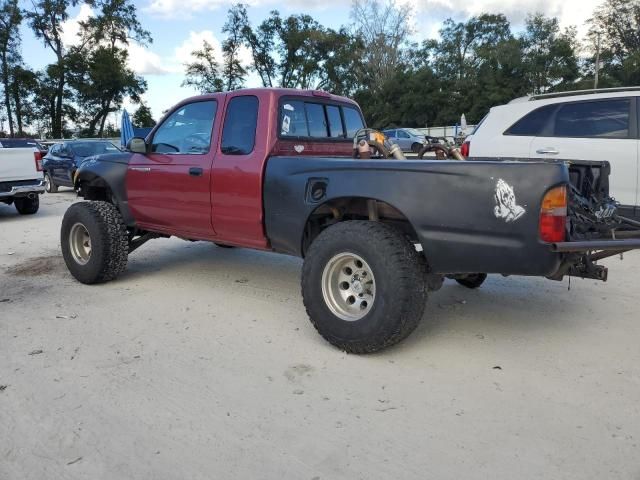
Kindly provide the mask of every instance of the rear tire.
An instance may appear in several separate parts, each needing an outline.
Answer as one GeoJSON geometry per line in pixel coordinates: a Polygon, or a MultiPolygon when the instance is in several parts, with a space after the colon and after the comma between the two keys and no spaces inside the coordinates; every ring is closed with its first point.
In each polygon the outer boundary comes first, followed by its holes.
{"type": "Polygon", "coordinates": [[[480,287],[484,283],[487,278],[487,274],[483,273],[479,273],[477,274],[470,274],[464,278],[456,279],[456,282],[465,287],[471,289],[476,289],[480,287]]]}
{"type": "Polygon", "coordinates": [[[50,174],[49,172],[45,173],[45,189],[47,193],[57,193],[58,191],[58,187],[53,180],[50,174]]]}
{"type": "Polygon", "coordinates": [[[129,248],[127,230],[119,211],[112,203],[100,201],[74,203],[66,212],[63,219],[61,231],[61,243],[64,260],[71,274],[80,282],[86,284],[93,284],[106,282],[116,278],[126,269],[129,248]]]}
{"type": "Polygon", "coordinates": [[[346,221],[325,229],[312,243],[306,256],[302,274],[302,293],[305,307],[312,323],[321,335],[331,344],[349,353],[369,353],[378,351],[400,342],[416,328],[422,318],[427,297],[426,270],[425,259],[399,231],[383,223],[364,221],[346,221]]]}
{"type": "Polygon", "coordinates": [[[33,198],[23,197],[15,198],[14,203],[17,210],[19,214],[24,215],[32,215],[38,212],[39,208],[39,196],[37,195],[33,198]]]}

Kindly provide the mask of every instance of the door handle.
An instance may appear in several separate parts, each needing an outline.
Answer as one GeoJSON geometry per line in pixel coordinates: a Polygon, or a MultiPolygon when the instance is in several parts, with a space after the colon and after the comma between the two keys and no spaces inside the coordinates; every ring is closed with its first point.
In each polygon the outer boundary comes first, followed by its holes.
{"type": "Polygon", "coordinates": [[[203,169],[201,168],[193,167],[189,169],[189,175],[197,177],[199,177],[203,175],[203,169]]]}
{"type": "Polygon", "coordinates": [[[550,147],[546,147],[548,148],[542,148],[537,150],[536,153],[539,154],[544,154],[555,155],[559,154],[559,151],[554,148],[550,147]]]}

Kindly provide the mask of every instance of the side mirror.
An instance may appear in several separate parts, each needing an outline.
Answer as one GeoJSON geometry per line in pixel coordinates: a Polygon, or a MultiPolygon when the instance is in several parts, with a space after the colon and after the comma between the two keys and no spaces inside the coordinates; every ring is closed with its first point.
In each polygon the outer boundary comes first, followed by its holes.
{"type": "Polygon", "coordinates": [[[128,142],[127,149],[133,153],[146,154],[148,149],[147,145],[144,139],[139,137],[134,137],[128,142]]]}

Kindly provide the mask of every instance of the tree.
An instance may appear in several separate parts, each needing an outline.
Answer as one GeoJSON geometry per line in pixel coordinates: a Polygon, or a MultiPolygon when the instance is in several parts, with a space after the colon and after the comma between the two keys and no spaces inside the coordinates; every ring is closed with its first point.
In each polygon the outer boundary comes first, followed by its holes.
{"type": "Polygon", "coordinates": [[[375,90],[392,77],[405,63],[407,54],[406,49],[412,32],[409,21],[412,15],[412,10],[405,5],[397,5],[394,0],[386,0],[384,4],[377,0],[354,0],[350,15],[354,25],[354,31],[361,39],[363,46],[362,55],[364,66],[361,72],[361,84],[371,89],[375,90]]]}
{"type": "Polygon", "coordinates": [[[600,35],[601,47],[600,57],[602,62],[601,80],[600,84],[604,86],[624,86],[640,84],[640,0],[609,0],[599,5],[590,21],[589,46],[593,56],[588,65],[592,75],[595,68],[596,38],[600,35]]]}
{"type": "Polygon", "coordinates": [[[344,26],[338,31],[328,29],[325,33],[325,38],[320,55],[323,59],[316,88],[323,89],[338,95],[350,96],[354,94],[360,86],[361,73],[365,68],[363,61],[364,44],[359,36],[352,34],[344,26]]]}
{"type": "Polygon", "coordinates": [[[185,80],[183,81],[182,86],[189,86],[193,87],[202,93],[206,93],[219,92],[224,90],[224,83],[220,71],[220,67],[216,59],[214,47],[204,39],[202,49],[192,52],[193,61],[189,63],[185,64],[186,70],[185,80]]]}
{"type": "Polygon", "coordinates": [[[252,28],[247,16],[246,5],[242,4],[238,4],[234,7],[238,10],[241,20],[242,30],[242,35],[246,46],[250,49],[253,61],[252,66],[253,70],[260,76],[263,87],[273,87],[276,74],[277,63],[273,56],[273,52],[275,44],[276,25],[275,25],[274,13],[279,17],[276,12],[271,12],[271,16],[266,19],[255,29],[252,28]]]}
{"type": "Polygon", "coordinates": [[[146,45],[152,42],[151,34],[143,28],[138,19],[135,5],[129,0],[92,0],[92,4],[98,13],[80,24],[81,44],[73,48],[74,64],[74,87],[77,93],[78,102],[82,105],[88,118],[88,134],[93,136],[97,129],[98,136],[103,136],[106,120],[109,114],[119,110],[126,95],[136,102],[140,101],[140,96],[147,88],[147,83],[127,66],[128,56],[127,45],[133,40],[142,45],[146,45]],[[88,55],[85,48],[89,49],[88,55]]]}
{"type": "Polygon", "coordinates": [[[146,91],[146,82],[127,67],[127,51],[107,45],[94,48],[87,57],[78,52],[72,52],[69,57],[70,75],[69,82],[76,93],[75,98],[83,113],[79,120],[88,124],[85,133],[89,136],[97,135],[102,137],[104,133],[105,123],[109,114],[118,110],[122,104],[125,97],[129,97],[134,103],[140,102],[142,93],[146,91]]]}
{"type": "Polygon", "coordinates": [[[156,121],[153,119],[151,109],[145,103],[141,103],[139,107],[132,117],[132,122],[135,126],[143,128],[155,127],[156,121]]]}
{"type": "Polygon", "coordinates": [[[10,79],[12,66],[19,60],[19,55],[18,50],[20,39],[18,30],[22,20],[22,14],[18,4],[18,0],[2,0],[0,3],[0,53],[1,65],[0,70],[4,92],[4,105],[9,125],[10,136],[14,136],[14,130],[13,115],[11,101],[11,96],[10,79]]]}
{"type": "Polygon", "coordinates": [[[81,30],[82,43],[95,45],[104,43],[112,49],[124,45],[128,45],[132,39],[142,45],[148,45],[153,41],[149,32],[143,28],[137,16],[136,8],[131,0],[87,0],[98,12],[97,16],[92,16],[80,24],[81,30]]]}
{"type": "Polygon", "coordinates": [[[223,57],[222,75],[225,83],[225,90],[230,91],[241,88],[244,84],[247,72],[240,59],[240,52],[244,42],[242,30],[247,23],[246,16],[246,10],[243,5],[236,5],[229,10],[226,22],[223,27],[222,32],[228,34],[222,45],[223,57]]]}
{"type": "Polygon", "coordinates": [[[24,136],[24,129],[25,123],[32,123],[36,118],[33,101],[33,96],[37,90],[38,82],[37,74],[23,64],[17,64],[12,67],[10,76],[11,80],[11,96],[14,108],[18,136],[24,136]]]}
{"type": "Polygon", "coordinates": [[[63,134],[63,103],[67,78],[66,60],[67,52],[62,38],[63,24],[69,19],[68,8],[78,4],[78,0],[39,0],[33,3],[33,10],[26,12],[26,16],[33,31],[37,38],[42,40],[47,47],[51,49],[56,58],[55,68],[49,69],[49,74],[55,74],[55,89],[47,91],[53,96],[51,100],[52,108],[50,112],[52,135],[57,138],[61,138],[63,134]]]}
{"type": "Polygon", "coordinates": [[[538,94],[546,92],[552,89],[568,89],[579,77],[579,70],[576,44],[574,39],[577,35],[575,28],[569,28],[561,32],[557,18],[548,18],[540,14],[536,14],[527,18],[525,31],[522,37],[523,49],[523,60],[526,66],[526,75],[530,93],[538,94]]]}

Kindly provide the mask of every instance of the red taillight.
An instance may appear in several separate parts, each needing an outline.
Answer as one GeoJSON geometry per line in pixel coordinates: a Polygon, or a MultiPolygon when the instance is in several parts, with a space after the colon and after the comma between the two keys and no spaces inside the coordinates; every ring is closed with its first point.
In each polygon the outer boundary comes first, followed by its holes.
{"type": "Polygon", "coordinates": [[[43,164],[42,166],[43,159],[42,154],[40,151],[36,151],[35,153],[34,151],[34,157],[36,169],[39,173],[43,171],[43,164]]]}
{"type": "Polygon", "coordinates": [[[470,153],[470,141],[467,141],[463,143],[461,147],[461,154],[466,158],[468,158],[470,153]]]}
{"type": "Polygon", "coordinates": [[[567,191],[566,186],[561,186],[552,189],[547,192],[543,198],[540,216],[539,231],[541,240],[550,243],[561,242],[565,241],[566,235],[567,199],[567,191]]]}

